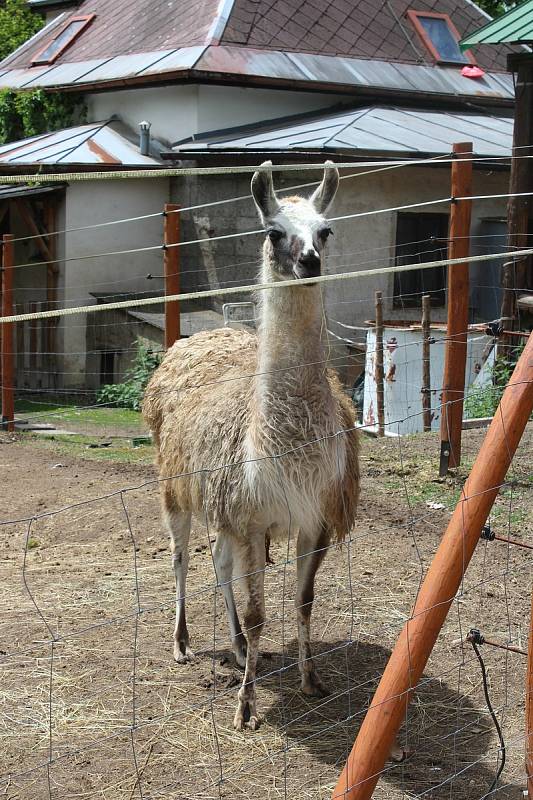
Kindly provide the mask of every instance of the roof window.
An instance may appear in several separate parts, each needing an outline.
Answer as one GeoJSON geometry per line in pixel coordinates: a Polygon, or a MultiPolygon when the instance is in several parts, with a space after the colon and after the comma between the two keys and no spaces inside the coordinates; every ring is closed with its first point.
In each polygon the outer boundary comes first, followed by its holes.
{"type": "Polygon", "coordinates": [[[408,10],[407,15],[428,51],[437,62],[451,64],[475,64],[476,62],[470,51],[462,52],[459,47],[460,35],[458,31],[447,14],[431,12],[421,12],[408,10]]]}
{"type": "Polygon", "coordinates": [[[52,40],[47,43],[32,59],[32,65],[52,64],[73,42],[92,21],[96,14],[70,17],[65,24],[61,27],[52,40]]]}

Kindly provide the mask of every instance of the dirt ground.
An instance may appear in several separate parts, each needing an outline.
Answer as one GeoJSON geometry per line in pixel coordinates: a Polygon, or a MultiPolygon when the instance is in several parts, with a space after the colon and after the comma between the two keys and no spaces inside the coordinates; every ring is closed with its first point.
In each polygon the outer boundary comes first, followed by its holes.
{"type": "MultiPolygon", "coordinates": [[[[419,584],[442,535],[466,471],[476,454],[484,432],[465,432],[464,469],[454,480],[436,481],[438,443],[435,435],[364,441],[362,504],[350,545],[332,547],[318,576],[313,626],[317,664],[332,693],[322,701],[299,694],[295,633],[293,548],[275,544],[266,574],[267,618],[259,667],[258,702],[264,722],[257,732],[234,733],[231,722],[241,675],[232,660],[222,598],[215,585],[208,530],[194,527],[188,594],[188,616],[196,662],[182,666],[172,661],[173,587],[167,539],[159,518],[158,488],[153,468],[147,463],[127,463],[68,453],[61,443],[1,435],[0,446],[0,797],[10,800],[53,798],[97,798],[119,800],[146,798],[301,800],[329,798],[398,633],[409,614],[419,584]]],[[[498,762],[498,742],[484,699],[479,665],[464,638],[471,627],[479,628],[487,637],[527,648],[533,551],[481,541],[413,702],[400,738],[413,755],[403,765],[387,767],[374,796],[388,800],[415,797],[479,800],[490,788],[498,762]]],[[[508,754],[498,797],[520,798],[524,787],[524,687],[526,658],[487,646],[481,649],[489,672],[490,695],[503,729],[508,754]]],[[[533,543],[532,451],[533,427],[529,426],[491,519],[497,532],[533,543]]],[[[149,461],[146,447],[138,460],[149,461]]]]}

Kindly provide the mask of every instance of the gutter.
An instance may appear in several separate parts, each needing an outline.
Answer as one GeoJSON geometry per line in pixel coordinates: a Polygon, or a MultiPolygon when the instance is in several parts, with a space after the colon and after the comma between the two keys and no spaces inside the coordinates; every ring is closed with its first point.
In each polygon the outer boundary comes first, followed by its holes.
{"type": "Polygon", "coordinates": [[[223,85],[294,90],[312,93],[321,92],[354,97],[371,97],[375,102],[381,98],[394,99],[396,103],[402,101],[412,102],[416,100],[427,103],[435,101],[443,103],[471,103],[476,102],[484,106],[493,106],[503,108],[514,108],[514,99],[484,92],[474,95],[464,95],[413,90],[407,92],[392,88],[388,89],[378,86],[357,86],[353,84],[344,84],[255,76],[249,76],[201,71],[190,69],[160,74],[155,77],[151,75],[115,79],[103,82],[60,85],[53,87],[42,87],[46,93],[66,92],[87,93],[133,88],[140,86],[146,87],[182,84],[189,83],[211,85],[223,85]]]}

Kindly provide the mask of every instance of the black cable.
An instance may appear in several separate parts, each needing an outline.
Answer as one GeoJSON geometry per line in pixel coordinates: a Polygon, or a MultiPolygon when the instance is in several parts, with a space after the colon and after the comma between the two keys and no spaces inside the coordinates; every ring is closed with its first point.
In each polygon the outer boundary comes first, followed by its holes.
{"type": "MultiPolygon", "coordinates": [[[[476,643],[476,635],[477,631],[471,631],[468,638],[473,648],[481,667],[484,694],[487,706],[497,732],[500,744],[501,760],[495,777],[488,791],[483,796],[480,800],[486,800],[496,788],[506,762],[506,748],[505,743],[500,725],[492,705],[488,688],[486,668],[482,657],[476,643]]],[[[477,641],[481,644],[483,640],[480,635],[477,641]]]]}

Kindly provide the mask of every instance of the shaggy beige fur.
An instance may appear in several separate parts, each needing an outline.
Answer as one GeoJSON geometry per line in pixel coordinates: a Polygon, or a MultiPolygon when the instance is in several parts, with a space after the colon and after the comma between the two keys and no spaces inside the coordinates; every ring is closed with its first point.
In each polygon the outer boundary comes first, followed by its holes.
{"type": "MultiPolygon", "coordinates": [[[[309,627],[315,574],[330,541],[345,539],[353,525],[359,490],[358,442],[353,409],[334,372],[326,369],[322,343],[323,317],[320,287],[307,285],[269,290],[261,297],[259,335],[230,329],[208,331],[173,344],[146,389],[143,412],[157,445],[164,517],[171,532],[176,586],[175,659],[185,661],[192,657],[185,617],[185,582],[188,558],[187,548],[191,514],[206,522],[218,534],[214,552],[216,575],[225,595],[233,644],[238,662],[246,667],[234,721],[235,728],[258,726],[254,687],[259,638],[264,621],[264,597],[265,537],[297,536],[298,591],[296,597],[302,690],[321,697],[326,692],[311,659],[309,627]],[[241,630],[232,591],[233,576],[241,576],[246,602],[244,617],[246,640],[241,630]]],[[[323,215],[339,184],[337,170],[327,169],[322,184],[310,200],[291,198],[279,202],[273,190],[271,173],[263,172],[255,174],[251,187],[261,217],[269,232],[263,250],[262,280],[280,280],[289,276],[316,275],[328,229],[323,215]]]]}

